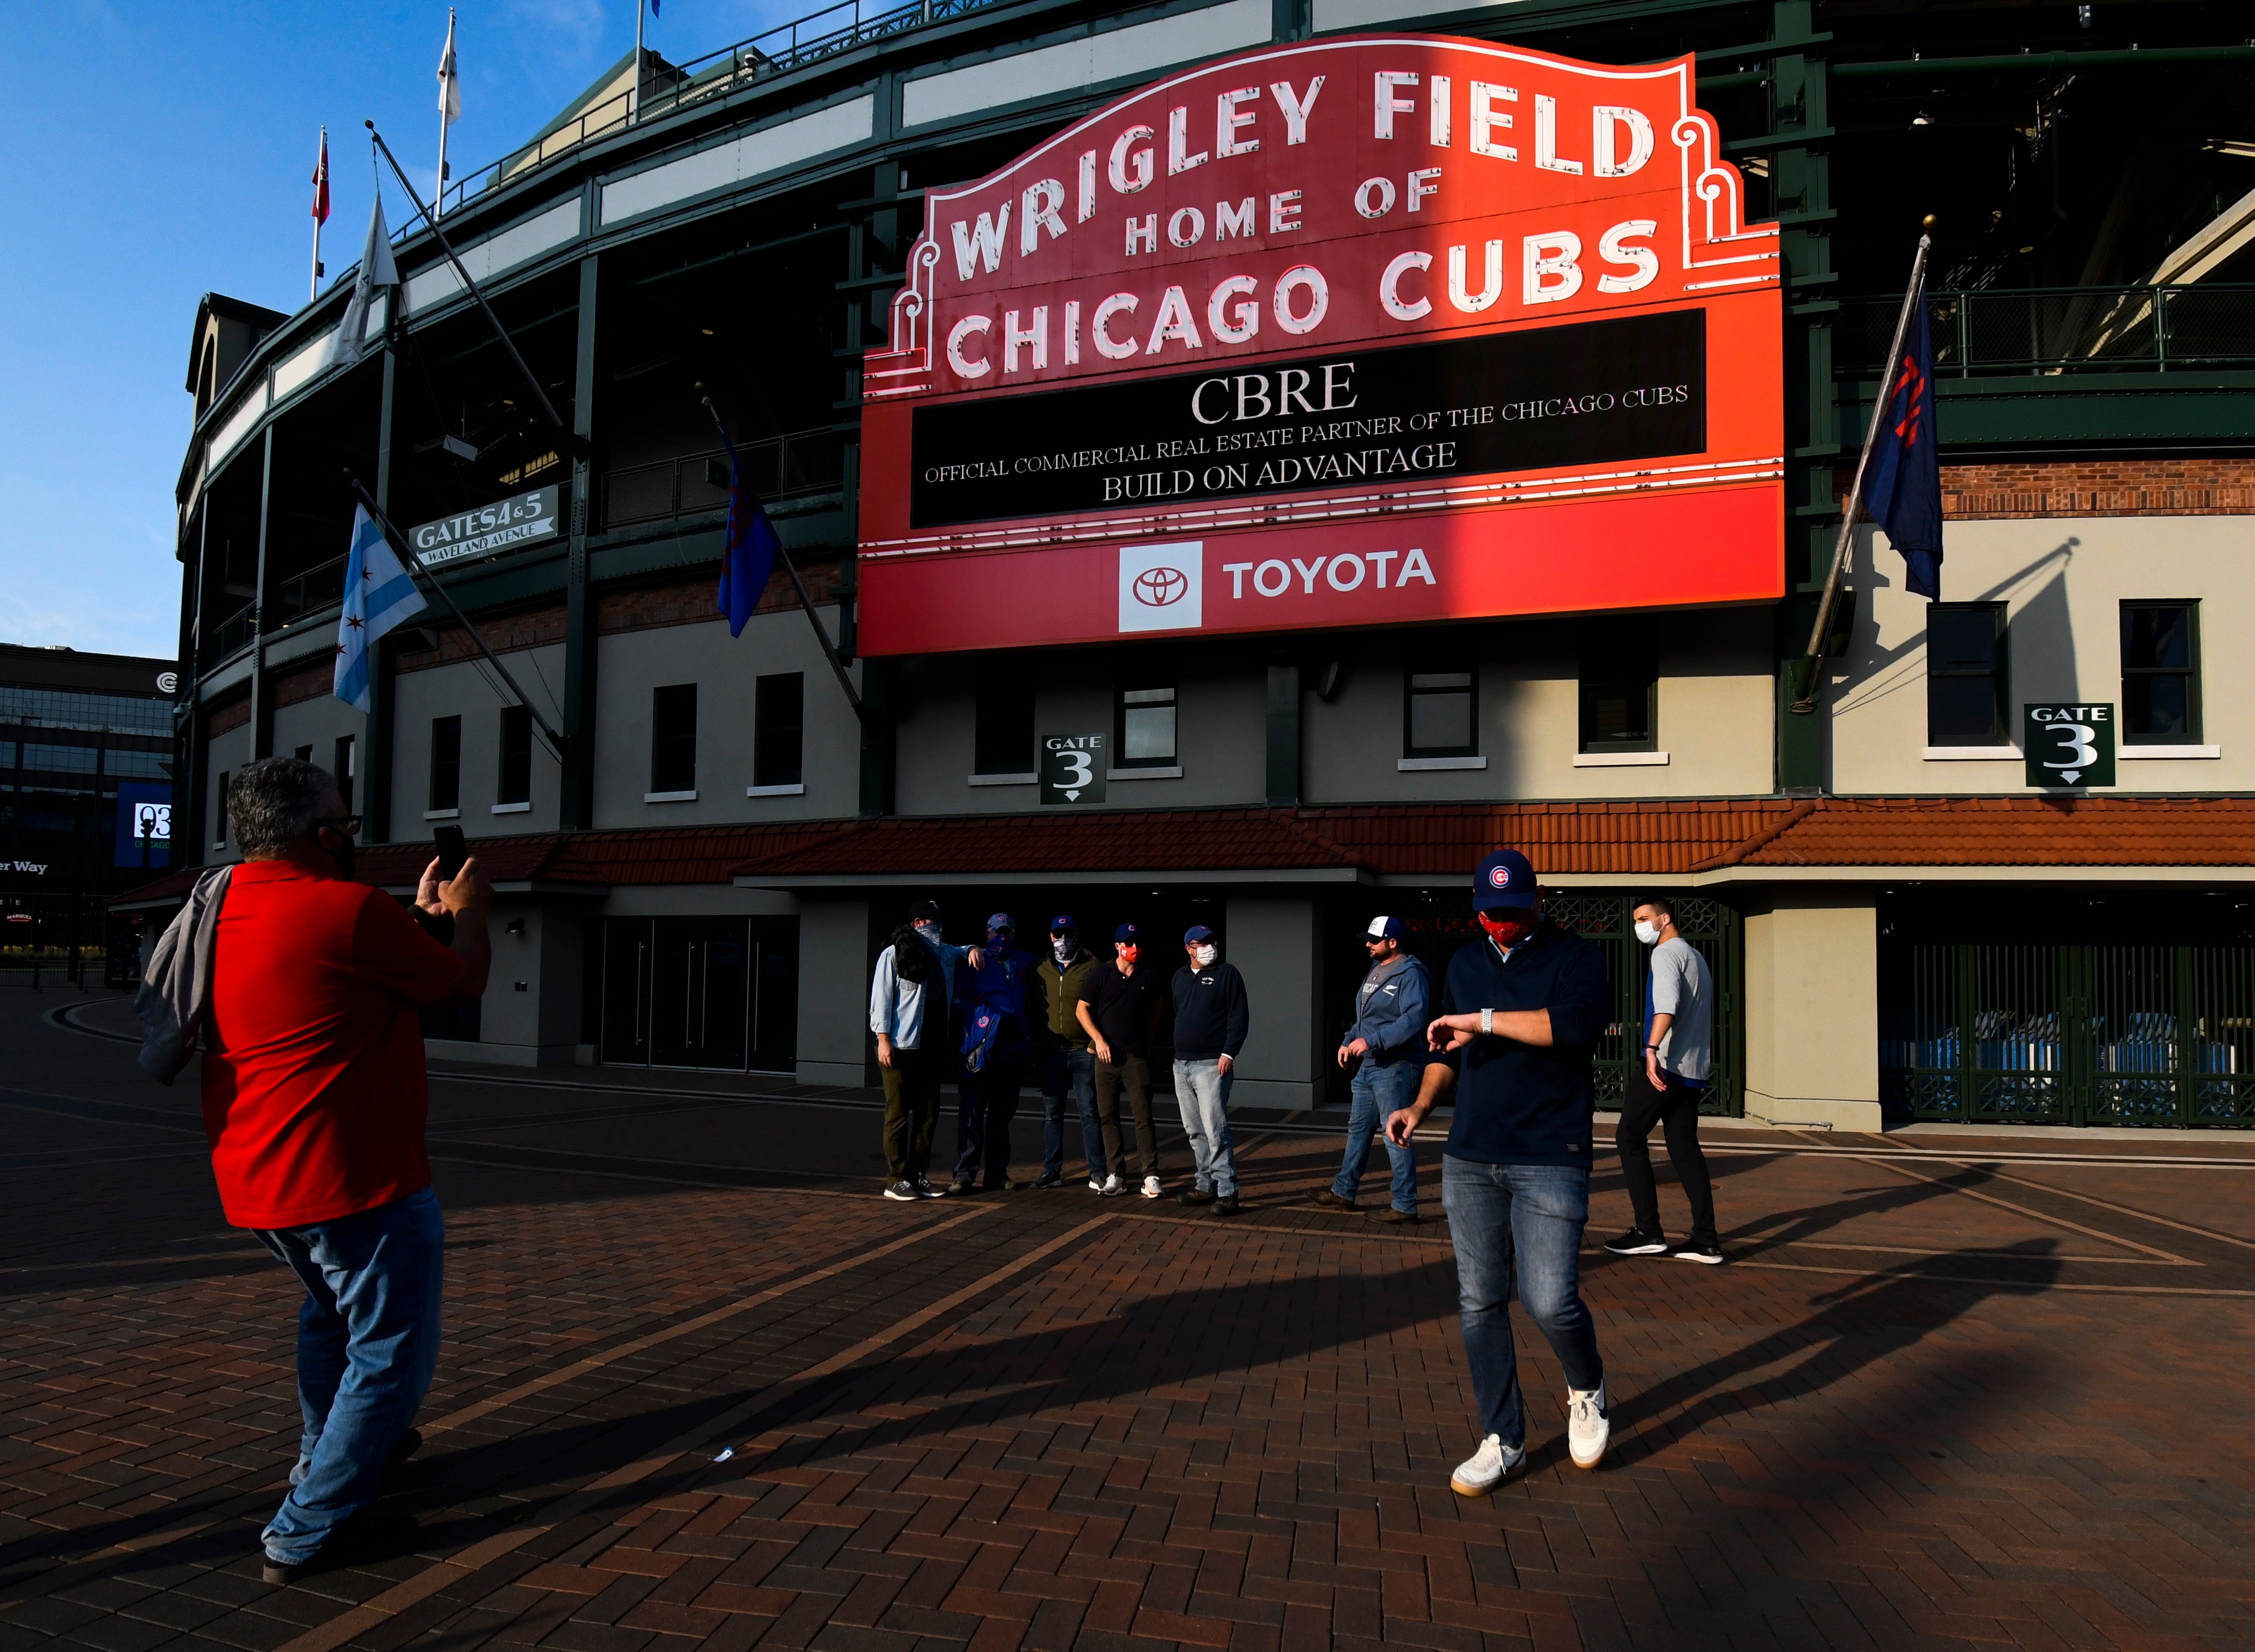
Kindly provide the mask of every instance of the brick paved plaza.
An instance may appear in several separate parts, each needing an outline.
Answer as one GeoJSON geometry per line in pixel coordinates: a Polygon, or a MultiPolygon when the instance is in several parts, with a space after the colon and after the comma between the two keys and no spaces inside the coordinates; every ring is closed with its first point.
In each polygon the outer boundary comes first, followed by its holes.
{"type": "MultiPolygon", "coordinates": [[[[1539,1339],[1531,1346],[1531,1470],[1490,1501],[1458,1501],[1446,1474],[1474,1443],[1445,1225],[1392,1231],[1303,1207],[1339,1150],[1324,1120],[1240,1121],[1248,1208],[1234,1223],[1071,1188],[910,1206],[884,1202],[870,1098],[615,1072],[446,1074],[434,1083],[432,1149],[450,1229],[447,1344],[422,1424],[429,1439],[387,1503],[421,1522],[416,1551],[274,1590],[259,1582],[256,1532],[279,1498],[295,1448],[292,1283],[250,1239],[221,1225],[188,1085],[162,1092],[139,1077],[130,1045],[44,1021],[57,1008],[117,1030],[124,1005],[0,985],[1,1254],[0,1644],[103,1648],[737,1648],[1610,1647],[2218,1647],[2255,1644],[2255,1141],[1711,1131],[1728,1267],[1584,1258],[1613,1398],[1613,1451],[1594,1475],[1566,1461],[1560,1378],[1539,1339]]],[[[1626,1224],[1626,1199],[1602,1156],[1590,1242],[1626,1224]]],[[[1424,1153],[1429,1213],[1437,1218],[1438,1145],[1424,1153]]],[[[1188,1159],[1167,1137],[1171,1185],[1188,1159]]]]}

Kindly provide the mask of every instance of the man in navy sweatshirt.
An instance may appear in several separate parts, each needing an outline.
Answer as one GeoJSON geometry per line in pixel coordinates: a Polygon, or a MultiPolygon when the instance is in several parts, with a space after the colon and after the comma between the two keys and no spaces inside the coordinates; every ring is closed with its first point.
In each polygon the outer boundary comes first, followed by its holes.
{"type": "Polygon", "coordinates": [[[1417,1100],[1387,1121],[1388,1142],[1402,1147],[1437,1100],[1454,1093],[1454,1120],[1444,1151],[1443,1193],[1459,1271],[1462,1332],[1484,1437],[1479,1451],[1453,1472],[1451,1487],[1464,1496],[1486,1495],[1525,1463],[1525,1416],[1507,1310],[1514,1272],[1523,1304],[1556,1356],[1568,1382],[1569,1451],[1578,1467],[1595,1468],[1610,1436],[1603,1371],[1591,1316],[1578,1291],[1578,1255],[1587,1216],[1593,1107],[1591,1055],[1612,1015],[1606,967],[1601,949],[1545,919],[1532,864],[1514,850],[1489,854],[1475,872],[1473,904],[1483,934],[1451,960],[1417,1100]]]}
{"type": "Polygon", "coordinates": [[[1193,925],[1184,936],[1188,962],[1173,978],[1175,1086],[1177,1102],[1196,1166],[1195,1184],[1177,1196],[1184,1206],[1212,1206],[1214,1215],[1226,1217],[1238,1213],[1237,1178],[1226,1109],[1233,1063],[1247,1035],[1250,1013],[1243,978],[1232,964],[1219,960],[1214,933],[1205,925],[1193,925]]]}

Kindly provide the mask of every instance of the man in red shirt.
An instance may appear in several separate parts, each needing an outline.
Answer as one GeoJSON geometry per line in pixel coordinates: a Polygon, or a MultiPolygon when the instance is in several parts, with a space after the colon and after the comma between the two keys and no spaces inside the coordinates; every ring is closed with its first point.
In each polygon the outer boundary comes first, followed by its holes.
{"type": "Polygon", "coordinates": [[[491,956],[486,922],[492,893],[472,860],[450,883],[426,868],[413,916],[381,890],[351,881],[357,818],[347,814],[332,777],[308,762],[274,757],[236,771],[227,809],[246,861],[232,872],[218,921],[200,1096],[215,1177],[228,1222],[251,1230],[305,1284],[299,1330],[299,1385],[304,1430],[292,1490],[263,1535],[268,1582],[286,1584],[313,1562],[340,1559],[373,1524],[339,1530],[376,1501],[385,1466],[420,1443],[410,1428],[433,1374],[439,1335],[443,1229],[424,1144],[428,1093],[418,1009],[482,996],[491,956]]]}

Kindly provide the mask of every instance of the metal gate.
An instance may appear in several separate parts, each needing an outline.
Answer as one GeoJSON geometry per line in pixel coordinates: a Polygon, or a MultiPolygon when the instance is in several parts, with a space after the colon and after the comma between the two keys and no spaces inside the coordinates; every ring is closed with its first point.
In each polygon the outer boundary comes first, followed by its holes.
{"type": "Polygon", "coordinates": [[[1975,944],[1908,944],[1883,959],[1880,1057],[1883,1103],[1898,1116],[1950,1121],[2255,1128],[2255,947],[2178,946],[1999,946],[1975,944]]]}

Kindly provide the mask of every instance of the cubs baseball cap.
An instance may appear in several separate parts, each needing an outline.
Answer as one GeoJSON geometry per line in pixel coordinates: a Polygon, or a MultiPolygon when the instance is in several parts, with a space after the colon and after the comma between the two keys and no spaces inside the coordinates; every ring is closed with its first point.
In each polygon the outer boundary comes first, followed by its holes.
{"type": "Polygon", "coordinates": [[[990,915],[987,922],[987,932],[1015,931],[1015,924],[1008,912],[997,912],[990,915]]]}
{"type": "Polygon", "coordinates": [[[1137,925],[1131,922],[1120,924],[1115,931],[1114,937],[1115,943],[1120,944],[1138,942],[1140,938],[1140,931],[1137,925]]]}
{"type": "Polygon", "coordinates": [[[1505,849],[1492,852],[1479,862],[1474,875],[1474,908],[1479,911],[1508,908],[1525,909],[1537,904],[1537,884],[1535,870],[1527,857],[1516,851],[1505,849]]]}
{"type": "Polygon", "coordinates": [[[1399,917],[1381,916],[1373,918],[1365,932],[1366,938],[1370,939],[1401,938],[1405,931],[1399,917]]]}
{"type": "Polygon", "coordinates": [[[1067,914],[1060,914],[1053,918],[1050,925],[1050,931],[1053,934],[1077,933],[1078,926],[1073,917],[1067,914]]]}
{"type": "Polygon", "coordinates": [[[1194,944],[1212,938],[1213,931],[1208,927],[1202,924],[1195,924],[1186,931],[1183,938],[1185,944],[1194,944]]]}

